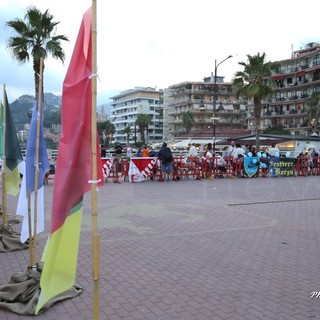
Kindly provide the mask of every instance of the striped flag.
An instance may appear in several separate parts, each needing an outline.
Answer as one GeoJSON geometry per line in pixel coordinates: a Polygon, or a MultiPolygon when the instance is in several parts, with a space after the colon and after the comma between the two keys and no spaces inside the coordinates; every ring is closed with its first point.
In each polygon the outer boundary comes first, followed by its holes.
{"type": "Polygon", "coordinates": [[[6,188],[6,192],[11,195],[15,196],[19,193],[20,175],[18,168],[19,164],[23,161],[23,158],[19,143],[17,136],[16,129],[13,120],[8,101],[6,92],[4,89],[4,105],[1,105],[0,120],[0,158],[5,161],[6,168],[5,169],[6,188]]]}
{"type": "MultiPolygon", "coordinates": [[[[91,66],[92,52],[92,9],[90,8],[84,15],[68,70],[63,84],[62,105],[62,132],[59,144],[54,187],[50,235],[43,256],[44,265],[40,281],[41,292],[36,309],[36,315],[48,301],[61,293],[70,289],[75,282],[82,215],[82,199],[84,194],[91,190],[90,182],[92,175],[92,145],[91,141],[92,131],[91,115],[92,111],[92,97],[91,80],[92,70],[91,66]]],[[[98,170],[98,177],[103,184],[103,175],[102,170],[98,170]]],[[[97,160],[97,168],[102,168],[100,156],[97,160]]],[[[96,150],[99,151],[98,139],[96,139],[96,150]]]]}
{"type": "Polygon", "coordinates": [[[23,220],[20,239],[23,244],[29,237],[28,214],[28,188],[31,192],[31,230],[32,236],[34,229],[34,213],[35,181],[35,170],[38,170],[37,202],[36,204],[37,208],[37,233],[44,231],[44,178],[50,167],[43,132],[43,106],[41,103],[39,115],[38,112],[38,104],[35,100],[30,126],[30,129],[27,143],[25,172],[23,172],[23,178],[20,191],[17,209],[17,214],[23,216],[23,220]],[[39,156],[38,163],[36,163],[37,130],[38,125],[40,125],[39,142],[39,156]],[[38,118],[40,115],[40,120],[38,124],[38,118]]]}

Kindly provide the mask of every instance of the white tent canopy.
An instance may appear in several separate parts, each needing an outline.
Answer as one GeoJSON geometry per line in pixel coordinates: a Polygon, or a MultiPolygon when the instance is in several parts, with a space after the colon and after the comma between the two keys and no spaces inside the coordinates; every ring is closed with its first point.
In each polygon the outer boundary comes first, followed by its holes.
{"type": "MultiPolygon", "coordinates": [[[[194,143],[194,144],[199,145],[205,145],[209,143],[213,143],[213,139],[199,139],[188,138],[190,139],[186,139],[173,144],[171,146],[178,149],[179,148],[186,148],[190,145],[194,143]]],[[[224,140],[224,137],[223,139],[219,138],[218,140],[217,138],[215,142],[218,143],[222,140],[224,140]]]]}

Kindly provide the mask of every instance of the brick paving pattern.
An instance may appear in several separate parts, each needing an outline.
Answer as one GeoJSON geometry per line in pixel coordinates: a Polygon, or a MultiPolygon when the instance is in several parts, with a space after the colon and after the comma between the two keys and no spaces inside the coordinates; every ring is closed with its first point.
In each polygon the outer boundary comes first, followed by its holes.
{"type": "MultiPolygon", "coordinates": [[[[115,184],[110,181],[98,191],[99,230],[101,237],[100,320],[231,320],[272,319],[300,320],[320,318],[320,298],[311,298],[311,292],[320,291],[320,177],[305,177],[244,179],[190,180],[168,183],[152,182],[115,184]]],[[[88,193],[84,200],[84,209],[77,277],[77,283],[84,287],[84,292],[76,298],[60,302],[36,317],[22,316],[0,309],[0,320],[32,319],[47,320],[92,319],[91,224],[91,199],[88,193]]],[[[13,273],[26,270],[28,262],[28,250],[0,254],[0,284],[6,284],[13,273]]],[[[38,236],[38,257],[40,257],[48,235],[50,219],[49,213],[46,218],[46,231],[38,236]]],[[[45,188],[45,209],[50,213],[52,200],[53,180],[45,188]]],[[[8,211],[15,212],[17,199],[8,196],[8,211]]]]}

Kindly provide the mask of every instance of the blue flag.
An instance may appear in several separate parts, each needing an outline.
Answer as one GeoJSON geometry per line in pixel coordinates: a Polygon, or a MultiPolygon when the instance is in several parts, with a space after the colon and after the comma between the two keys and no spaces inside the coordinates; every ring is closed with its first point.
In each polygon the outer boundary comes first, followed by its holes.
{"type": "Polygon", "coordinates": [[[39,112],[38,109],[38,103],[35,101],[27,144],[26,153],[26,158],[25,173],[23,173],[23,178],[17,209],[17,214],[24,216],[23,221],[20,240],[23,244],[29,237],[28,218],[28,188],[31,192],[31,221],[32,223],[31,230],[32,236],[34,229],[34,216],[35,204],[37,207],[37,233],[44,231],[44,181],[45,175],[49,170],[50,166],[43,133],[43,112],[42,103],[39,112]],[[40,116],[39,129],[39,156],[38,163],[36,163],[37,135],[38,119],[40,116]],[[38,170],[37,204],[34,203],[35,181],[35,170],[38,170]]]}
{"type": "Polygon", "coordinates": [[[45,175],[49,170],[50,166],[47,153],[43,132],[43,107],[41,103],[39,115],[38,112],[38,105],[37,101],[35,101],[32,115],[29,134],[27,143],[26,154],[26,182],[27,190],[29,189],[33,192],[35,188],[35,170],[38,170],[38,189],[43,188],[45,175]],[[40,123],[39,146],[39,162],[35,164],[36,158],[36,152],[37,132],[38,118],[40,115],[40,123]]]}

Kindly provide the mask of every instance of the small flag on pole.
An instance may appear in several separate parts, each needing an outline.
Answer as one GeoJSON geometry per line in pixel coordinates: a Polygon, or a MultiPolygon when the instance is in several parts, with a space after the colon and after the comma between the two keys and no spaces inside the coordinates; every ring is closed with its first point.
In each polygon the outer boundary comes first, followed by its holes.
{"type": "Polygon", "coordinates": [[[4,89],[4,105],[1,105],[0,118],[0,158],[5,161],[6,168],[4,168],[5,172],[6,184],[6,192],[11,195],[15,196],[19,193],[20,175],[18,168],[18,166],[23,160],[23,158],[19,143],[17,136],[16,129],[13,120],[8,101],[6,92],[4,89]]]}
{"type": "Polygon", "coordinates": [[[28,199],[27,192],[29,188],[31,192],[31,218],[32,226],[31,231],[33,236],[34,228],[34,210],[35,174],[35,170],[38,170],[37,206],[37,233],[43,232],[44,228],[44,178],[50,167],[45,142],[43,132],[43,124],[42,117],[43,109],[41,104],[40,110],[40,114],[38,114],[38,104],[35,100],[32,116],[26,151],[26,161],[25,172],[23,172],[23,176],[17,209],[17,214],[23,216],[23,220],[20,239],[23,244],[29,237],[28,214],[28,199]],[[37,134],[38,118],[40,115],[40,125],[39,148],[39,159],[37,164],[36,162],[36,144],[37,134]]]}

